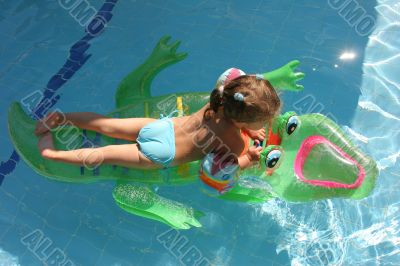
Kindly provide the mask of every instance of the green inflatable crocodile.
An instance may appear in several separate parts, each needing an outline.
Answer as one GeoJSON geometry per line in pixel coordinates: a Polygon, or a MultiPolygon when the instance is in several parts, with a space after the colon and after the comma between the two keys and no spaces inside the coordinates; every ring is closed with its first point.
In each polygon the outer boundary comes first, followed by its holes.
{"type": "MultiPolygon", "coordinates": [[[[368,196],[374,187],[378,171],[375,161],[361,151],[349,140],[341,129],[330,119],[320,114],[307,114],[298,116],[293,112],[288,112],[275,119],[272,127],[269,131],[268,139],[263,145],[259,166],[245,169],[240,172],[240,179],[246,179],[246,177],[256,177],[267,182],[276,196],[289,201],[298,202],[339,197],[358,199],[368,196]]],[[[249,139],[250,145],[254,142],[249,139]]]]}
{"type": "MultiPolygon", "coordinates": [[[[270,130],[272,136],[280,135],[281,142],[273,145],[264,143],[265,149],[262,154],[259,167],[255,167],[244,170],[240,175],[261,177],[270,186],[255,186],[240,182],[228,192],[218,197],[225,199],[251,203],[264,202],[273,197],[278,196],[290,200],[300,201],[342,196],[357,198],[366,196],[373,187],[376,174],[376,168],[374,162],[360,152],[346,139],[341,131],[333,122],[318,114],[307,115],[299,117],[285,114],[274,122],[274,128],[270,130]],[[312,159],[300,162],[303,180],[299,183],[293,165],[297,151],[301,145],[303,139],[313,132],[319,133],[319,128],[312,127],[325,125],[322,129],[333,128],[345,142],[336,144],[358,161],[366,174],[359,183],[358,175],[353,173],[347,178],[346,171],[354,171],[351,165],[352,160],[344,161],[337,160],[337,165],[333,166],[323,161],[315,167],[312,159]],[[325,171],[323,167],[329,167],[328,174],[336,174],[332,177],[351,186],[355,181],[359,185],[351,188],[329,188],[307,182],[315,173],[319,176],[325,171]],[[293,120],[293,116],[302,122],[291,135],[285,135],[288,120],[293,120]],[[267,167],[272,153],[286,153],[286,158],[280,157],[274,167],[267,167]],[[343,165],[346,170],[340,170],[343,165]],[[301,133],[303,129],[308,133],[301,133]]],[[[93,169],[43,159],[37,148],[37,140],[34,136],[35,121],[25,113],[20,103],[12,103],[8,115],[9,133],[16,150],[24,161],[39,174],[53,180],[77,183],[88,183],[106,180],[115,180],[117,184],[113,192],[114,201],[123,209],[133,214],[162,222],[174,228],[185,229],[202,226],[198,220],[203,214],[186,205],[159,196],[151,189],[151,185],[179,185],[197,181],[201,162],[197,161],[166,169],[154,170],[141,170],[121,167],[113,165],[102,165],[93,169]]],[[[168,45],[169,37],[163,37],[158,43],[149,57],[144,63],[123,79],[116,93],[116,110],[108,115],[112,117],[152,117],[156,118],[181,104],[183,114],[189,114],[198,110],[208,102],[209,93],[193,92],[155,97],[151,96],[150,89],[153,78],[164,68],[182,60],[188,55],[184,53],[176,53],[179,42],[168,45]]],[[[90,143],[101,146],[119,143],[121,141],[97,133],[72,127],[61,126],[52,131],[55,147],[66,150],[84,147],[90,143]]],[[[274,86],[294,90],[300,90],[303,88],[295,82],[303,77],[303,73],[293,73],[298,62],[294,61],[277,70],[263,74],[274,86]]],[[[325,151],[324,145],[318,144],[317,152],[325,151]]],[[[308,151],[309,156],[316,157],[316,152],[308,151]]],[[[252,145],[252,139],[247,141],[252,145]]]]}

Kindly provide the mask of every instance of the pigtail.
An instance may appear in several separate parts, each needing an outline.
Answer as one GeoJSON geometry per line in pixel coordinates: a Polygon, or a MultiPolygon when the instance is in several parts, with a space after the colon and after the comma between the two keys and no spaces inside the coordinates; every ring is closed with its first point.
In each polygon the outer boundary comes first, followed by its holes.
{"type": "Polygon", "coordinates": [[[222,104],[222,100],[223,96],[218,88],[215,88],[212,92],[210,98],[210,108],[216,113],[218,110],[219,106],[223,105],[222,104]]]}
{"type": "Polygon", "coordinates": [[[210,96],[210,107],[205,110],[204,116],[206,120],[208,120],[212,118],[218,111],[219,106],[223,105],[222,104],[222,96],[220,91],[218,88],[214,88],[210,96]]]}

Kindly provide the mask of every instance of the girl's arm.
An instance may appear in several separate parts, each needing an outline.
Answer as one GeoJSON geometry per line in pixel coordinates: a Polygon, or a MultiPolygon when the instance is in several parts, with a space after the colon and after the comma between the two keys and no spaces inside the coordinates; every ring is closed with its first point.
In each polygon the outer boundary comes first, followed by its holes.
{"type": "Polygon", "coordinates": [[[240,129],[243,130],[251,139],[255,140],[262,141],[264,140],[266,136],[266,132],[265,128],[262,128],[258,130],[252,130],[245,128],[240,129]]]}
{"type": "Polygon", "coordinates": [[[251,159],[249,157],[247,153],[243,155],[238,157],[238,163],[241,169],[244,169],[252,165],[251,159]]]}
{"type": "Polygon", "coordinates": [[[262,148],[261,146],[255,147],[257,146],[251,146],[248,150],[244,155],[238,157],[238,163],[241,169],[243,169],[251,166],[255,163],[259,161],[260,157],[260,154],[262,150],[262,148]]]}

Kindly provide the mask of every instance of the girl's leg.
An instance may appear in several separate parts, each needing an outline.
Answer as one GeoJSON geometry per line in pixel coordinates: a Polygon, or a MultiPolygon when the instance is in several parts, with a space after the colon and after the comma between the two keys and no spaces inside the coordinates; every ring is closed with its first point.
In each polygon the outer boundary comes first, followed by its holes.
{"type": "Polygon", "coordinates": [[[115,138],[124,139],[130,141],[136,141],[140,130],[147,124],[155,121],[158,119],[150,118],[107,118],[99,122],[98,130],[96,131],[108,136],[115,138]]]}
{"type": "Polygon", "coordinates": [[[152,118],[111,118],[98,114],[85,112],[73,113],[61,113],[57,112],[48,114],[44,119],[38,122],[35,131],[35,135],[41,135],[60,125],[69,125],[84,129],[92,130],[111,137],[133,141],[135,141],[141,128],[147,124],[156,120],[152,118]]]}
{"type": "Polygon", "coordinates": [[[91,167],[95,167],[104,164],[110,164],[123,166],[132,168],[151,169],[162,168],[162,166],[153,162],[144,156],[139,150],[137,144],[112,145],[95,148],[86,148],[66,151],[54,149],[52,137],[51,133],[47,133],[41,137],[38,144],[40,152],[44,158],[57,161],[91,167]]]}

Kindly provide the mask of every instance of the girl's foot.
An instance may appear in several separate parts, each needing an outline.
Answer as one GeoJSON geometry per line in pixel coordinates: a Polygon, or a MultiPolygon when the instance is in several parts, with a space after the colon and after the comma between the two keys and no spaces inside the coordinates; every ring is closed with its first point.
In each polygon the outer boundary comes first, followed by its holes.
{"type": "Polygon", "coordinates": [[[51,132],[48,132],[40,136],[38,143],[38,148],[43,158],[52,158],[53,156],[56,152],[53,142],[53,138],[51,132]]]}
{"type": "Polygon", "coordinates": [[[41,120],[37,122],[36,127],[34,133],[38,136],[45,133],[58,126],[62,123],[63,116],[62,114],[58,112],[54,112],[47,115],[46,117],[41,120]]]}

